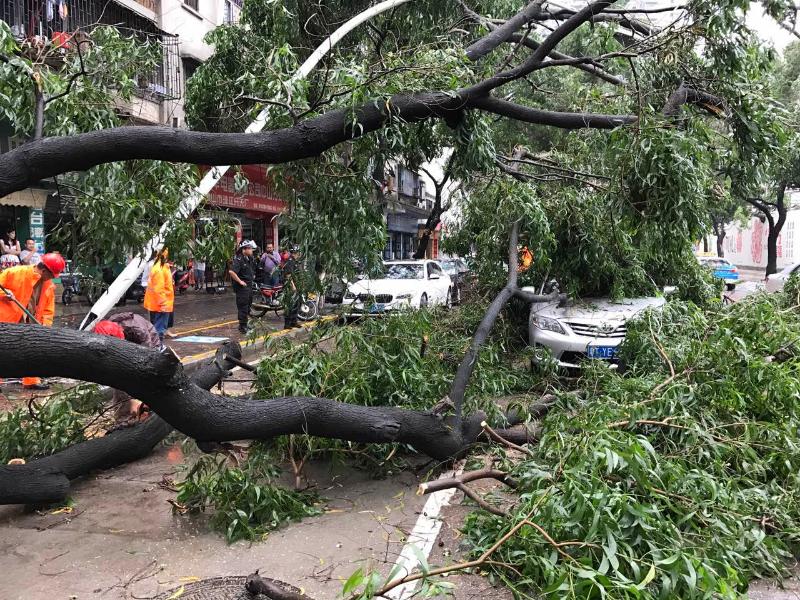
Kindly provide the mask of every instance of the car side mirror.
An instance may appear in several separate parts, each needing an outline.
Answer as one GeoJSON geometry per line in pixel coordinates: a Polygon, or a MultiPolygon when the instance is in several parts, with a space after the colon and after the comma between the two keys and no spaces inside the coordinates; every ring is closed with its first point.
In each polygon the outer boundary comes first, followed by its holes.
{"type": "Polygon", "coordinates": [[[429,280],[436,280],[440,279],[440,276],[436,274],[432,274],[430,275],[429,276],[429,280]]]}

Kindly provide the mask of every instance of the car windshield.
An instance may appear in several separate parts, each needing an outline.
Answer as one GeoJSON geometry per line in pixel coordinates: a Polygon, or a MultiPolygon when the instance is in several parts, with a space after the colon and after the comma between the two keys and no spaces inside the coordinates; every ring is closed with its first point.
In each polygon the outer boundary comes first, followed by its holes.
{"type": "Polygon", "coordinates": [[[455,261],[443,261],[445,262],[440,262],[440,264],[445,273],[449,275],[454,275],[458,273],[458,266],[455,261]]]}
{"type": "Polygon", "coordinates": [[[388,264],[383,278],[392,279],[424,279],[424,274],[423,265],[419,264],[388,264]]]}

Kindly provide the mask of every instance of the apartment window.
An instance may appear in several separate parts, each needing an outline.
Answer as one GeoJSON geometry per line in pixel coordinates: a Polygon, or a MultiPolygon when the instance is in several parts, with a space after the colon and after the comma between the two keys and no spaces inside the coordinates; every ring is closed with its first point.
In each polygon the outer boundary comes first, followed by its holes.
{"type": "Polygon", "coordinates": [[[239,9],[237,5],[231,0],[224,0],[224,11],[223,20],[224,24],[232,24],[238,22],[238,15],[239,9]]]}
{"type": "Polygon", "coordinates": [[[199,0],[183,0],[183,3],[187,6],[195,11],[199,11],[199,0]]]}

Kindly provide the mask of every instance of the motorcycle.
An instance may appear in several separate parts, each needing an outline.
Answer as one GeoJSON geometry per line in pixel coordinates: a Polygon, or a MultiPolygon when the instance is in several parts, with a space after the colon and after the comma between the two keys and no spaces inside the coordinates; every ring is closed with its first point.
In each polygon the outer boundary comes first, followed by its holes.
{"type": "Polygon", "coordinates": [[[298,319],[305,322],[314,320],[318,317],[319,311],[319,300],[318,295],[312,292],[307,295],[305,294],[301,294],[301,300],[298,312],[298,319]]]}
{"type": "Polygon", "coordinates": [[[274,311],[276,316],[278,316],[279,311],[283,309],[282,295],[283,285],[272,286],[267,284],[259,283],[253,283],[253,301],[250,308],[250,316],[257,318],[263,317],[269,311],[274,311]]]}
{"type": "MultiPolygon", "coordinates": [[[[279,311],[283,310],[283,292],[284,286],[280,284],[276,286],[260,283],[253,283],[254,300],[251,304],[250,311],[250,316],[257,318],[263,317],[269,311],[274,311],[275,315],[279,317],[279,311]]],[[[305,322],[315,320],[319,314],[319,297],[314,293],[307,294],[301,294],[300,301],[300,305],[298,309],[298,319],[305,322]]]]}

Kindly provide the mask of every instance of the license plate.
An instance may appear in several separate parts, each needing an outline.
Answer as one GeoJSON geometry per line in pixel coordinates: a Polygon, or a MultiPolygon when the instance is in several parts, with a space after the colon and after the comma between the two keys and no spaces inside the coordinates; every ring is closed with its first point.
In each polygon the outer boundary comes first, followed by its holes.
{"type": "Polygon", "coordinates": [[[617,348],[614,346],[589,346],[587,349],[587,355],[589,358],[604,359],[612,359],[615,357],[617,348]]]}
{"type": "Polygon", "coordinates": [[[373,304],[370,308],[370,313],[377,313],[384,312],[385,306],[385,304],[381,303],[375,303],[377,304],[373,304]]]}

